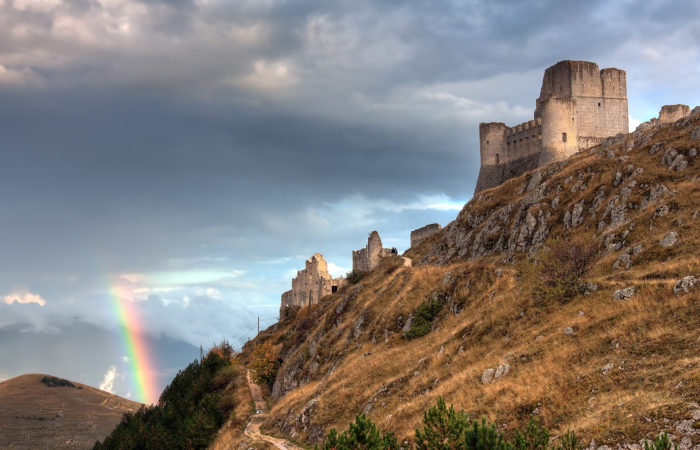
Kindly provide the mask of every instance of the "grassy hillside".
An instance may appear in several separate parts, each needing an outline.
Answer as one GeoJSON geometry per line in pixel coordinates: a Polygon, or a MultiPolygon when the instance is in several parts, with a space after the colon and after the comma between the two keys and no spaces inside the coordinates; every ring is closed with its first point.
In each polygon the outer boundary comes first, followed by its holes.
{"type": "Polygon", "coordinates": [[[271,410],[262,430],[309,443],[320,442],[331,427],[342,429],[361,411],[383,428],[394,431],[401,442],[412,440],[425,412],[440,396],[475,417],[486,417],[507,434],[535,415],[559,438],[570,428],[587,442],[594,438],[598,445],[636,442],[665,429],[686,447],[700,444],[700,288],[673,288],[684,276],[700,276],[700,171],[696,148],[700,146],[700,115],[673,124],[619,136],[564,162],[552,164],[484,192],[467,204],[454,222],[407,253],[415,267],[403,267],[401,258],[385,258],[377,269],[308,310],[297,311],[248,342],[239,358],[246,364],[254,364],[255,349],[267,344],[280,362],[270,390],[271,410]],[[560,256],[580,257],[571,249],[576,242],[591,247],[591,259],[575,282],[576,290],[549,292],[561,277],[551,275],[571,262],[560,256]]]}
{"type": "Polygon", "coordinates": [[[142,404],[78,383],[43,374],[26,374],[0,383],[0,448],[26,449],[49,448],[91,448],[97,439],[102,439],[116,426],[125,412],[135,412],[142,404]]]}

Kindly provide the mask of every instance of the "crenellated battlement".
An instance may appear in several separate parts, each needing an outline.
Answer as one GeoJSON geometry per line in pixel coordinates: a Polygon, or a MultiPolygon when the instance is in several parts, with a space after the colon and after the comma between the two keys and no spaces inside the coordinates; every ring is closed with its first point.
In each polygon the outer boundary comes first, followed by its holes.
{"type": "Polygon", "coordinates": [[[480,142],[481,168],[475,192],[493,187],[511,178],[549,162],[567,158],[578,151],[596,144],[605,138],[623,132],[628,132],[628,121],[625,71],[615,68],[607,68],[600,70],[594,62],[565,60],[561,61],[545,70],[539,97],[536,101],[534,119],[511,127],[499,122],[482,123],[479,128],[480,142]]]}

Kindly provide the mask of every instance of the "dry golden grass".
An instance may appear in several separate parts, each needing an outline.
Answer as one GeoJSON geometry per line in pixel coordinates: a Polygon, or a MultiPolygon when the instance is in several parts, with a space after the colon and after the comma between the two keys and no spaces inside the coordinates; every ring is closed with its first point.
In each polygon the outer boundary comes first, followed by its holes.
{"type": "MultiPolygon", "coordinates": [[[[476,417],[485,416],[507,432],[521,426],[535,412],[556,436],[573,429],[585,440],[611,444],[649,438],[689,413],[689,404],[700,401],[700,289],[684,295],[673,295],[673,283],[687,274],[700,275],[700,218],[691,217],[700,204],[697,157],[680,173],[659,164],[662,154],[649,155],[648,148],[661,139],[683,150],[700,143],[688,141],[688,131],[664,126],[649,143],[625,153],[622,143],[612,150],[631,158],[623,163],[644,168],[628,201],[640,206],[644,193],[660,182],[674,192],[664,201],[671,211],[664,217],[653,217],[658,204],[629,209],[627,222],[605,233],[629,231],[622,249],[603,253],[585,279],[599,285],[598,290],[587,296],[580,295],[563,304],[537,305],[529,296],[520,276],[524,255],[506,266],[500,263],[504,255],[495,254],[472,262],[453,258],[450,264],[401,267],[399,259],[385,258],[377,269],[355,284],[261,333],[241,352],[242,361],[249,361],[254,344],[271,341],[284,360],[280,370],[299,385],[274,403],[263,428],[276,435],[291,434],[299,441],[307,438],[318,428],[345,428],[357,413],[365,411],[375,422],[409,441],[421,423],[424,410],[434,405],[439,396],[476,417]],[[403,324],[420,303],[436,294],[445,296],[447,302],[428,335],[408,342],[402,336],[403,324]],[[639,244],[644,247],[629,270],[612,270],[613,264],[624,248],[639,244]],[[491,384],[482,384],[481,373],[502,363],[507,358],[511,372],[491,384]],[[680,241],[671,248],[660,247],[657,242],[670,230],[680,233],[680,241]],[[638,292],[628,300],[612,301],[614,290],[634,286],[638,292]],[[299,420],[309,406],[311,421],[299,420]],[[565,327],[573,327],[573,335],[564,334],[565,327]],[[605,374],[602,370],[608,363],[614,366],[605,374]]],[[[556,196],[560,197],[559,213],[584,198],[589,206],[601,186],[609,194],[622,188],[610,185],[622,163],[599,148],[575,156],[545,180],[549,187],[540,203],[547,204],[556,196]],[[586,190],[574,192],[552,189],[577,173],[586,173],[586,190]]],[[[481,194],[464,209],[485,213],[518,198],[527,174],[481,194]]],[[[406,254],[416,262],[436,248],[448,251],[442,232],[431,237],[406,254]]],[[[572,234],[561,226],[562,216],[550,217],[550,234],[566,237],[572,234]]],[[[588,219],[573,232],[587,232],[601,240],[596,221],[588,219]]],[[[457,219],[458,226],[467,226],[464,210],[457,219]]],[[[690,127],[700,126],[699,118],[690,127]]]]}

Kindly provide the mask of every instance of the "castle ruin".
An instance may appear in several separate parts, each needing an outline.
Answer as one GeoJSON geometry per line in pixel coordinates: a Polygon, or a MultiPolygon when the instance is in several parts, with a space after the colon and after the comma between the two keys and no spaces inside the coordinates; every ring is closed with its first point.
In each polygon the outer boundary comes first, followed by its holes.
{"type": "Polygon", "coordinates": [[[367,245],[364,249],[356,250],[352,251],[353,271],[356,272],[367,272],[373,270],[378,264],[380,259],[386,256],[399,254],[395,248],[390,249],[386,248],[382,248],[382,244],[381,239],[377,231],[372,231],[369,236],[367,245]]]}
{"type": "Polygon", "coordinates": [[[411,248],[414,248],[421,242],[425,239],[439,232],[442,228],[439,224],[433,223],[417,229],[412,231],[410,235],[410,242],[411,248]]]}
{"type": "Polygon", "coordinates": [[[342,277],[338,278],[333,278],[328,272],[327,263],[322,254],[316,253],[305,262],[305,268],[297,272],[297,276],[292,279],[292,289],[283,293],[281,297],[281,302],[280,317],[282,317],[286,307],[300,307],[312,304],[318,304],[321,298],[327,295],[334,293],[345,284],[346,280],[342,277]]]}
{"type": "Polygon", "coordinates": [[[605,138],[629,131],[628,105],[626,89],[626,71],[614,68],[599,69],[594,62],[565,60],[561,61],[545,70],[540,93],[534,113],[534,119],[512,127],[500,122],[480,123],[479,130],[481,165],[475,193],[494,187],[509,179],[553,161],[563,160],[577,152],[600,143],[605,138]]]}

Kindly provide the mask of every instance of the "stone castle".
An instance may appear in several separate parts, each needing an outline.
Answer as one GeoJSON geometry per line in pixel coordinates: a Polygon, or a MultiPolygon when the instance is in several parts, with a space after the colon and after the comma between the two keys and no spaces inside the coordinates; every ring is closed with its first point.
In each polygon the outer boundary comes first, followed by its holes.
{"type": "Polygon", "coordinates": [[[346,283],[345,278],[333,278],[328,272],[327,262],[320,253],[316,253],[306,261],[304,269],[298,271],[296,277],[292,279],[292,289],[283,293],[281,299],[280,317],[282,317],[285,308],[306,306],[312,304],[318,304],[321,298],[336,292],[341,287],[346,283]]]}
{"type": "Polygon", "coordinates": [[[500,122],[480,123],[479,130],[481,165],[475,193],[497,186],[505,181],[550,162],[565,159],[579,151],[596,145],[605,138],[629,131],[628,107],[625,71],[614,68],[599,69],[594,62],[564,60],[545,70],[539,97],[536,102],[533,120],[511,127],[500,122]]]}
{"type": "Polygon", "coordinates": [[[387,248],[383,248],[381,239],[377,231],[372,231],[368,238],[368,242],[366,247],[352,252],[353,272],[367,272],[373,270],[378,264],[380,259],[386,256],[394,255],[398,255],[398,252],[396,248],[389,249],[387,248]]]}
{"type": "MultiPolygon", "coordinates": [[[[302,307],[319,303],[324,296],[335,293],[347,283],[345,277],[333,278],[328,272],[327,263],[322,254],[316,253],[306,261],[305,268],[298,271],[296,277],[292,279],[292,289],[283,293],[281,297],[280,317],[284,317],[286,309],[290,307],[302,307]]],[[[377,231],[371,231],[366,247],[352,252],[353,272],[359,273],[372,271],[376,268],[382,258],[389,256],[398,256],[397,248],[383,248],[381,239],[377,231]]],[[[417,245],[423,239],[441,230],[440,224],[431,224],[411,232],[411,246],[417,245]]],[[[411,259],[403,257],[403,266],[411,266],[411,259]]]]}

